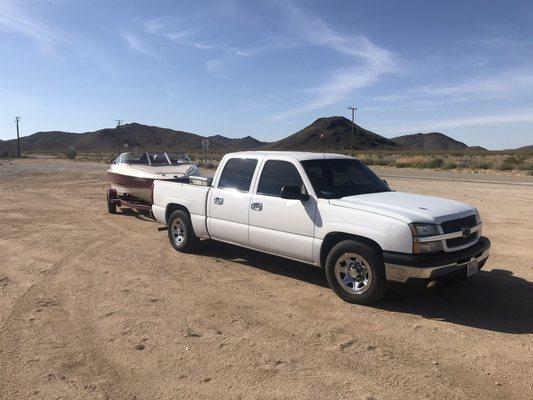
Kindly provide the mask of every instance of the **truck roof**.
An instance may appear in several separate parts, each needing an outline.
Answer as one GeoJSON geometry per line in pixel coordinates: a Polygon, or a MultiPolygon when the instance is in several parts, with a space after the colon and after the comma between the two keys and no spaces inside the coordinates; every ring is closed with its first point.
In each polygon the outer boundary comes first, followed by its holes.
{"type": "Polygon", "coordinates": [[[352,157],[346,155],[334,153],[312,152],[286,151],[242,151],[238,152],[228,153],[228,156],[243,156],[247,155],[264,156],[284,156],[293,158],[299,161],[319,159],[334,159],[343,158],[348,159],[352,157]]]}

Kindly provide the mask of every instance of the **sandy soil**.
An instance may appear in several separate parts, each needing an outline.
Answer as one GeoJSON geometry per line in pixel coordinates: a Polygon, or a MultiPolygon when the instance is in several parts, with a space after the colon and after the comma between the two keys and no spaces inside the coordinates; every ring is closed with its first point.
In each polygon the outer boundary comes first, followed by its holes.
{"type": "Polygon", "coordinates": [[[397,286],[375,308],[345,304],[330,291],[321,269],[207,241],[196,255],[177,254],[168,243],[166,233],[157,231],[158,224],[134,213],[108,215],[105,204],[105,165],[55,160],[24,160],[0,165],[0,399],[271,399],[276,398],[351,399],[531,399],[533,380],[533,187],[523,186],[390,178],[389,183],[396,189],[444,196],[472,203],[480,209],[486,223],[484,231],[493,241],[493,252],[485,269],[468,281],[442,290],[411,291],[397,286]]]}

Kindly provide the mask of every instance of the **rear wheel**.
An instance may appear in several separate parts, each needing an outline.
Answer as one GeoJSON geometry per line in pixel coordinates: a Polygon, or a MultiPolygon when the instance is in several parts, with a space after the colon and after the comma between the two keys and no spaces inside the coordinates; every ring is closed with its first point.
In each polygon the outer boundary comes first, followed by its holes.
{"type": "Polygon", "coordinates": [[[111,189],[108,189],[107,192],[107,200],[108,212],[112,214],[116,214],[116,210],[117,208],[115,204],[111,202],[111,189]]]}
{"type": "Polygon", "coordinates": [[[380,254],[370,246],[353,240],[345,240],[334,246],[328,255],[326,262],[326,276],[329,284],[333,291],[346,302],[362,304],[370,304],[379,300],[385,293],[387,288],[387,284],[383,260],[380,254]]]}
{"type": "Polygon", "coordinates": [[[168,221],[168,234],[170,242],[175,249],[180,252],[189,252],[194,249],[199,241],[194,232],[189,214],[182,210],[176,210],[171,215],[168,221]]]}

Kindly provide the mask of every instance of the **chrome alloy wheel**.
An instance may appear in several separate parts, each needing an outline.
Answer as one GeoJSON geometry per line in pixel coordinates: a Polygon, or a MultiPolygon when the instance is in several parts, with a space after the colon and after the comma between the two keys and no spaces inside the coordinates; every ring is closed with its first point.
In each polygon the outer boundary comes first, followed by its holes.
{"type": "Polygon", "coordinates": [[[185,226],[183,222],[180,218],[175,218],[177,219],[174,219],[171,225],[171,234],[174,241],[176,245],[180,246],[183,242],[185,240],[186,236],[185,226]]]}
{"type": "Polygon", "coordinates": [[[364,258],[357,254],[353,253],[345,253],[337,259],[335,266],[335,276],[338,282],[342,287],[346,291],[353,294],[362,294],[369,288],[372,281],[372,271],[368,262],[364,258]]]}

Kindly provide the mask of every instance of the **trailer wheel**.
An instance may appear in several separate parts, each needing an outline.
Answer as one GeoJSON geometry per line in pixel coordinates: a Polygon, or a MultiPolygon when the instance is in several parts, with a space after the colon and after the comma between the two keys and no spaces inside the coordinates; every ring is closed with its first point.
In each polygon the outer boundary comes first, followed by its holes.
{"type": "Polygon", "coordinates": [[[116,204],[112,203],[111,200],[111,189],[108,189],[107,192],[107,200],[108,212],[111,214],[116,214],[116,204]]]}
{"type": "Polygon", "coordinates": [[[335,245],[327,256],[325,270],[327,279],[330,286],[335,293],[346,302],[360,304],[369,304],[377,302],[385,293],[387,289],[387,283],[384,265],[381,255],[376,250],[369,246],[354,240],[346,240],[335,245]]]}
{"type": "Polygon", "coordinates": [[[170,242],[174,249],[180,252],[190,252],[195,248],[199,241],[194,232],[189,214],[182,210],[175,210],[170,216],[168,222],[168,235],[170,242]]]}

